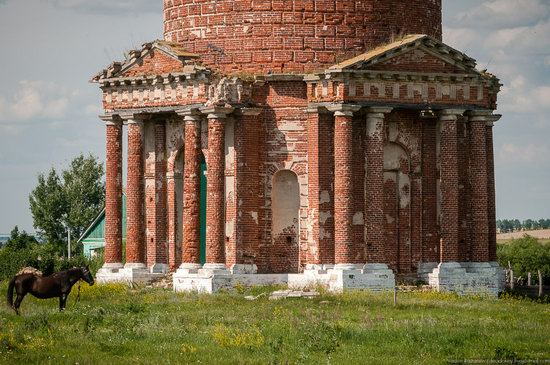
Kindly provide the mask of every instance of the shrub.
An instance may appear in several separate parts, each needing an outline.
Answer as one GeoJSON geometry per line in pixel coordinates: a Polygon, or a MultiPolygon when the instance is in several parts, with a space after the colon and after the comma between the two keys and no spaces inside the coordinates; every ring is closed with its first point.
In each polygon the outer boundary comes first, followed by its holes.
{"type": "Polygon", "coordinates": [[[498,260],[501,266],[508,267],[509,262],[516,277],[527,277],[527,272],[535,273],[540,269],[545,282],[550,279],[550,245],[541,243],[535,238],[527,235],[520,239],[514,239],[511,243],[503,245],[499,245],[497,252],[498,260]]]}
{"type": "Polygon", "coordinates": [[[34,243],[32,245],[28,245],[21,248],[15,248],[7,245],[0,250],[0,281],[5,280],[9,280],[23,268],[29,266],[33,267],[39,270],[46,276],[59,271],[66,270],[73,267],[78,267],[88,265],[93,275],[94,275],[102,264],[103,260],[102,256],[94,258],[90,260],[81,255],[72,257],[70,260],[66,260],[56,254],[56,249],[53,245],[34,243]]]}

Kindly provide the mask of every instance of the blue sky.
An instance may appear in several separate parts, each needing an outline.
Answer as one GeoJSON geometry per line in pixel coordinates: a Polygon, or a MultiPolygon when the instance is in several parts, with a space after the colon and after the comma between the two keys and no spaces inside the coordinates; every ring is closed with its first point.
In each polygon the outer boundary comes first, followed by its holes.
{"type": "MultiPolygon", "coordinates": [[[[0,0],[0,43],[3,47],[0,66],[0,233],[9,232],[15,225],[32,232],[32,220],[27,197],[34,187],[39,172],[46,172],[53,166],[58,169],[65,167],[71,159],[81,152],[94,154],[104,160],[104,127],[97,117],[101,112],[98,85],[88,84],[89,77],[112,61],[120,59],[125,51],[138,47],[144,42],[162,37],[162,0],[0,0]]],[[[501,78],[505,85],[500,95],[498,112],[504,115],[494,128],[497,190],[497,215],[501,218],[550,218],[550,48],[550,0],[444,0],[444,41],[478,60],[479,68],[487,68],[501,78]]]]}

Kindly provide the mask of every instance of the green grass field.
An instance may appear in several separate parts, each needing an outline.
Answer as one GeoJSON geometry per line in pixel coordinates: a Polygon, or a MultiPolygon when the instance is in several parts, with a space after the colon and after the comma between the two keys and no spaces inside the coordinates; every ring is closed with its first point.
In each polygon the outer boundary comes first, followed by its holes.
{"type": "MultiPolygon", "coordinates": [[[[75,303],[76,291],[72,293],[65,313],[57,312],[57,299],[39,301],[28,296],[22,304],[22,316],[18,317],[4,304],[0,310],[0,363],[13,364],[268,364],[439,364],[462,359],[550,359],[550,306],[513,298],[487,299],[430,293],[399,293],[397,306],[393,307],[393,294],[375,294],[356,292],[339,295],[324,294],[314,299],[288,299],[270,302],[265,295],[254,301],[245,300],[243,293],[225,293],[213,295],[179,294],[158,289],[131,289],[115,285],[89,287],[83,283],[80,303],[75,303]]],[[[258,294],[271,288],[249,289],[245,294],[258,294]]],[[[4,282],[0,288],[4,294],[7,288],[4,282]]]]}

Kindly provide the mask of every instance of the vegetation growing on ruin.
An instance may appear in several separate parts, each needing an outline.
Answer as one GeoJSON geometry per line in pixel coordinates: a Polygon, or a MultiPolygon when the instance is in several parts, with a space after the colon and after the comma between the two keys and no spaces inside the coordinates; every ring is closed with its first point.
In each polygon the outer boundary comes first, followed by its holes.
{"type": "MultiPolygon", "coordinates": [[[[56,300],[39,301],[28,297],[22,305],[23,316],[17,317],[5,305],[0,308],[0,363],[83,364],[109,363],[114,364],[189,363],[216,364],[317,364],[321,363],[440,364],[450,360],[470,359],[529,360],[550,358],[550,310],[546,304],[512,298],[488,299],[431,293],[399,293],[397,307],[393,307],[393,294],[373,294],[358,292],[335,296],[326,294],[314,299],[289,299],[271,301],[264,295],[253,301],[245,300],[244,295],[258,295],[273,288],[258,288],[214,295],[180,294],[158,289],[129,289],[122,285],[88,286],[83,284],[80,303],[75,303],[76,293],[71,294],[66,313],[58,313],[56,300]]],[[[3,281],[0,288],[4,294],[7,286],[3,281]]]]}

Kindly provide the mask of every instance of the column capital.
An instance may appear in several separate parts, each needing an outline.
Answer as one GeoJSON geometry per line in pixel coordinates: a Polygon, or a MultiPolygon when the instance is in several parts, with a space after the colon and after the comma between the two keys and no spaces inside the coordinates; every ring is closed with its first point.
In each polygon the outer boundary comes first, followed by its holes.
{"type": "Polygon", "coordinates": [[[463,116],[463,115],[466,110],[462,109],[443,109],[438,113],[439,119],[439,120],[444,122],[447,121],[455,121],[459,118],[457,117],[463,116]]]}
{"type": "Polygon", "coordinates": [[[367,117],[374,114],[382,114],[381,118],[382,116],[383,118],[383,114],[388,114],[394,109],[391,107],[367,107],[369,108],[365,108],[366,114],[367,112],[367,117]]]}
{"type": "Polygon", "coordinates": [[[493,115],[493,111],[491,110],[484,109],[480,110],[472,110],[465,112],[468,117],[470,122],[479,122],[486,123],[490,120],[492,115],[493,115]]]}
{"type": "Polygon", "coordinates": [[[500,114],[492,114],[492,115],[488,117],[488,119],[486,123],[486,126],[492,127],[495,125],[493,124],[497,122],[501,119],[502,115],[500,114]]]}
{"type": "Polygon", "coordinates": [[[352,117],[354,112],[360,111],[361,107],[360,105],[349,104],[337,103],[335,104],[331,104],[325,107],[331,112],[334,112],[335,117],[336,116],[343,116],[352,117]]]}
{"type": "Polygon", "coordinates": [[[104,121],[106,125],[111,125],[118,126],[122,125],[122,119],[117,115],[100,115],[99,118],[103,121],[104,121]]]}
{"type": "Polygon", "coordinates": [[[228,114],[232,113],[235,109],[232,107],[219,107],[213,106],[215,107],[206,107],[199,109],[202,113],[207,115],[207,119],[223,119],[227,118],[228,114]]]}
{"type": "Polygon", "coordinates": [[[189,122],[199,121],[202,119],[202,115],[200,110],[198,109],[200,108],[187,108],[189,109],[177,110],[176,109],[176,114],[179,116],[184,118],[184,121],[191,121],[189,122]]]}

